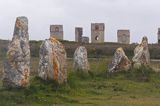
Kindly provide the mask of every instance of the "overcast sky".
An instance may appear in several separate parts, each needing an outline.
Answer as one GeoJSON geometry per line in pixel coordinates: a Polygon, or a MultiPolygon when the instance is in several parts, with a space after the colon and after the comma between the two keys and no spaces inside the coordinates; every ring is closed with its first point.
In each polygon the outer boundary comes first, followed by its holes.
{"type": "Polygon", "coordinates": [[[92,22],[96,23],[105,23],[105,41],[110,42],[117,42],[117,29],[130,29],[131,33],[131,42],[139,42],[143,35],[148,37],[150,43],[154,43],[157,42],[157,31],[160,26],[160,0],[0,0],[0,39],[10,39],[12,38],[15,21],[17,16],[24,16],[28,17],[29,23],[29,32],[31,40],[36,40],[49,38],[49,26],[52,24],[64,24],[64,39],[69,40],[75,40],[75,27],[79,26],[84,28],[84,36],[90,37],[90,32],[91,34],[90,27],[92,22]]]}

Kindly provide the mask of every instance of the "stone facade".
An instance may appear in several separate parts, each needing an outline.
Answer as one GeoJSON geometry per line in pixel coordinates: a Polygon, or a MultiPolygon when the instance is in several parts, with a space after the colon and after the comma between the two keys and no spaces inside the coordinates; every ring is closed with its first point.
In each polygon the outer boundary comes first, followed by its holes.
{"type": "Polygon", "coordinates": [[[30,49],[29,42],[28,25],[28,21],[27,17],[18,17],[16,20],[13,37],[12,40],[9,45],[7,55],[7,60],[4,64],[3,84],[4,87],[9,88],[22,88],[27,86],[29,82],[30,66],[30,49]]]}
{"type": "Polygon", "coordinates": [[[75,30],[75,41],[81,43],[82,41],[83,30],[84,29],[80,27],[76,27],[75,30]]]}
{"type": "Polygon", "coordinates": [[[117,33],[118,43],[129,44],[130,42],[130,31],[128,30],[118,30],[117,33]]]}
{"type": "Polygon", "coordinates": [[[103,43],[104,42],[105,28],[105,24],[103,23],[92,23],[91,26],[91,42],[94,43],[103,43]]]}
{"type": "Polygon", "coordinates": [[[55,38],[59,40],[63,40],[63,25],[50,25],[50,36],[55,38]]]}
{"type": "Polygon", "coordinates": [[[158,36],[158,44],[160,44],[160,28],[158,28],[158,34],[157,32],[158,36]]]}
{"type": "Polygon", "coordinates": [[[83,36],[82,39],[82,43],[89,43],[89,37],[83,36]]]}

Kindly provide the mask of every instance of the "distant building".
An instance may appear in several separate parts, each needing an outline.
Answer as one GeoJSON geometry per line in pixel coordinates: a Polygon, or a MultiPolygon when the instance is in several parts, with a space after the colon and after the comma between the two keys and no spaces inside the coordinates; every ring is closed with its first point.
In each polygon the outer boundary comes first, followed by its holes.
{"type": "Polygon", "coordinates": [[[63,40],[63,25],[50,25],[50,36],[54,37],[59,40],[63,40]]]}
{"type": "Polygon", "coordinates": [[[105,28],[105,24],[103,23],[92,23],[91,26],[91,42],[94,43],[103,43],[104,41],[105,28]]]}
{"type": "Polygon", "coordinates": [[[82,43],[89,43],[89,37],[87,37],[83,36],[82,39],[82,43]]]}
{"type": "Polygon", "coordinates": [[[158,28],[158,34],[157,32],[158,36],[158,44],[160,44],[160,28],[158,28]]]}
{"type": "Polygon", "coordinates": [[[82,42],[83,29],[84,28],[78,27],[76,27],[75,30],[75,41],[78,42],[82,42]]]}
{"type": "Polygon", "coordinates": [[[130,31],[128,30],[119,30],[118,29],[117,34],[118,43],[127,44],[131,43],[130,42],[130,31]]]}

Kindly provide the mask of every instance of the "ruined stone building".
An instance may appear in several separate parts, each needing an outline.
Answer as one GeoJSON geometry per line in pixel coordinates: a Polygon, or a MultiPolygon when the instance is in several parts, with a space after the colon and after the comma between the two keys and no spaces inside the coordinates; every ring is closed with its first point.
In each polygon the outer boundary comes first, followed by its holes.
{"type": "Polygon", "coordinates": [[[50,25],[50,36],[54,37],[59,40],[63,40],[63,25],[50,25]]]}
{"type": "Polygon", "coordinates": [[[91,42],[94,43],[103,43],[104,41],[105,28],[105,24],[103,23],[92,23],[91,26],[91,42]]]}
{"type": "Polygon", "coordinates": [[[75,30],[75,41],[81,43],[89,43],[89,37],[83,36],[83,28],[81,27],[76,27],[75,30]]]}
{"type": "Polygon", "coordinates": [[[75,41],[80,43],[81,42],[82,42],[83,29],[84,28],[79,27],[76,27],[75,30],[75,41]]]}
{"type": "Polygon", "coordinates": [[[89,43],[89,37],[83,36],[82,39],[82,43],[89,43]]]}
{"type": "Polygon", "coordinates": [[[160,28],[158,28],[158,34],[157,32],[158,36],[158,44],[160,44],[160,28]]]}
{"type": "Polygon", "coordinates": [[[118,43],[129,44],[130,42],[130,31],[128,30],[119,30],[118,29],[117,34],[118,43]]]}

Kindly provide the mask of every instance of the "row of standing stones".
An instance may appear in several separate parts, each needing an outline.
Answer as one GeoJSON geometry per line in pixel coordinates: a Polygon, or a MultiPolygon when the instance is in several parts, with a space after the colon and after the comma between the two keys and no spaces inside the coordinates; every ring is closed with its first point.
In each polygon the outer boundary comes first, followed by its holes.
{"type": "MultiPolygon", "coordinates": [[[[7,55],[7,59],[4,63],[4,71],[3,78],[2,83],[3,81],[3,86],[7,88],[22,88],[27,87],[29,83],[30,69],[30,50],[29,43],[28,24],[28,19],[25,17],[17,17],[13,36],[12,40],[9,45],[7,55]]],[[[66,58],[67,60],[66,52],[63,45],[57,40],[55,38],[51,37],[52,38],[47,39],[41,44],[39,53],[40,55],[39,65],[38,72],[38,76],[44,80],[53,80],[60,84],[67,82],[67,69],[66,58]]],[[[84,70],[88,71],[89,70],[89,66],[87,56],[87,51],[84,47],[80,46],[80,47],[76,49],[74,56],[74,66],[75,70],[84,70]]]]}
{"type": "MultiPolygon", "coordinates": [[[[7,54],[7,59],[4,63],[3,85],[4,87],[9,88],[22,88],[27,87],[29,83],[30,69],[30,49],[29,44],[28,23],[28,19],[25,17],[17,17],[13,36],[12,41],[10,42],[7,54]]],[[[39,53],[40,55],[39,65],[38,72],[38,76],[44,80],[51,80],[55,81],[59,84],[63,84],[63,83],[67,82],[67,69],[66,58],[67,60],[66,52],[64,47],[59,41],[52,37],[48,39],[47,39],[41,44],[39,53]]],[[[118,48],[115,53],[112,62],[109,66],[109,71],[112,72],[123,69],[127,69],[131,66],[131,62],[125,54],[125,53],[122,48],[118,48]]],[[[74,70],[81,70],[87,72],[91,69],[90,68],[87,56],[87,51],[85,47],[81,46],[76,49],[76,50],[74,54],[74,59],[73,66],[74,70]]],[[[144,37],[141,44],[136,47],[135,52],[134,50],[135,55],[132,59],[134,63],[139,64],[149,64],[149,60],[148,41],[146,37],[144,37]]]]}
{"type": "Polygon", "coordinates": [[[122,70],[128,70],[132,68],[132,67],[134,68],[138,68],[142,65],[149,66],[150,62],[150,55],[148,47],[148,39],[145,35],[142,39],[141,43],[135,48],[134,53],[134,58],[133,56],[132,61],[129,60],[124,51],[122,47],[121,49],[121,47],[117,49],[112,60],[112,62],[109,66],[109,72],[116,72],[122,70]]]}

